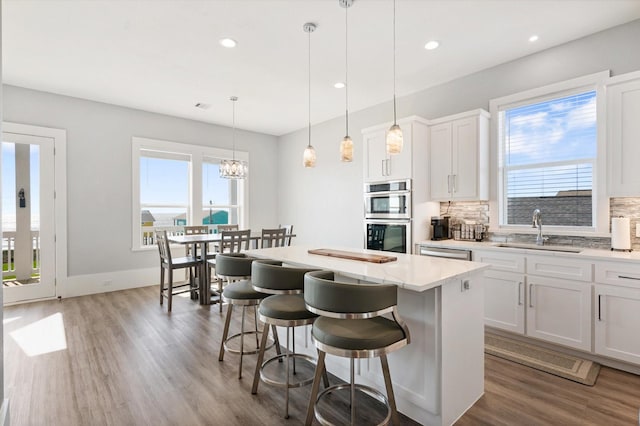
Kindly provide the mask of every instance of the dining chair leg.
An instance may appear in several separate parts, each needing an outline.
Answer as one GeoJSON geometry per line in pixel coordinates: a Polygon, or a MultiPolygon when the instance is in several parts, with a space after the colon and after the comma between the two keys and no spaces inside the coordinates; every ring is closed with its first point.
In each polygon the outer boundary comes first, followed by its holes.
{"type": "Polygon", "coordinates": [[[220,349],[219,356],[219,361],[223,361],[224,357],[224,351],[225,353],[224,345],[226,340],[228,336],[231,317],[233,308],[233,304],[228,304],[228,308],[224,326],[220,349]]]}
{"type": "Polygon", "coordinates": [[[173,271],[169,268],[168,275],[168,282],[169,280],[168,287],[167,297],[168,299],[168,312],[171,312],[172,308],[172,304],[173,286],[173,271]]]}
{"type": "Polygon", "coordinates": [[[163,266],[161,264],[160,279],[160,303],[161,307],[163,305],[164,297],[164,283],[165,271],[163,266]]]}
{"type": "Polygon", "coordinates": [[[263,332],[262,336],[256,364],[256,367],[254,375],[254,379],[251,392],[252,394],[256,394],[258,389],[260,378],[260,372],[262,364],[264,359],[264,355],[266,350],[267,340],[269,332],[269,324],[265,323],[263,328],[263,332]]]}
{"type": "Polygon", "coordinates": [[[313,421],[314,415],[314,409],[318,394],[319,390],[320,383],[320,379],[325,368],[325,357],[326,353],[318,350],[318,358],[313,382],[307,412],[305,423],[306,426],[311,426],[313,421]]]}

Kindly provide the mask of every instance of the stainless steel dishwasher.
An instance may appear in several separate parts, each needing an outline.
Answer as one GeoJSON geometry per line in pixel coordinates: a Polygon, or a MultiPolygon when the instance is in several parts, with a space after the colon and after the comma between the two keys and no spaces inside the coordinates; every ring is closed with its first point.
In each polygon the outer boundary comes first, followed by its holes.
{"type": "Polygon", "coordinates": [[[425,246],[419,246],[419,254],[423,256],[427,256],[453,259],[471,261],[472,257],[472,251],[465,249],[455,249],[439,247],[425,246]]]}

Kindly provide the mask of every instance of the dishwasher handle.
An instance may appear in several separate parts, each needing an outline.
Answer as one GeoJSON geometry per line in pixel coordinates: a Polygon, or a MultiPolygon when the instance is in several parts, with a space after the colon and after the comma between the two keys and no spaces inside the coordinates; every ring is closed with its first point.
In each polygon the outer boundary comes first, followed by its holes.
{"type": "Polygon", "coordinates": [[[419,253],[424,256],[428,256],[435,257],[456,259],[461,260],[471,260],[471,252],[467,250],[445,249],[438,249],[426,247],[421,247],[419,253]]]}

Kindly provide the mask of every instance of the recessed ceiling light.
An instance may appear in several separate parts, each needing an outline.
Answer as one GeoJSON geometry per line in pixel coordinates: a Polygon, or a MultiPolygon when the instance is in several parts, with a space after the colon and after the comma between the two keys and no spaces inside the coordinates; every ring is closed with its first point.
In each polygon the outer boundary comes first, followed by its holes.
{"type": "Polygon", "coordinates": [[[427,42],[424,47],[428,50],[433,50],[439,47],[439,42],[435,40],[430,40],[432,41],[427,42]]]}
{"type": "Polygon", "coordinates": [[[538,35],[533,35],[529,37],[529,42],[534,42],[538,40],[539,39],[538,35]]]}
{"type": "Polygon", "coordinates": [[[345,83],[343,82],[338,82],[334,84],[334,87],[338,89],[341,89],[345,87],[345,83]]]}
{"type": "Polygon", "coordinates": [[[226,48],[232,48],[236,46],[237,44],[238,43],[234,40],[230,38],[224,38],[219,40],[220,45],[221,45],[226,48]]]}
{"type": "Polygon", "coordinates": [[[202,103],[203,102],[199,102],[194,105],[197,109],[198,108],[206,110],[210,108],[211,106],[210,104],[202,103]]]}

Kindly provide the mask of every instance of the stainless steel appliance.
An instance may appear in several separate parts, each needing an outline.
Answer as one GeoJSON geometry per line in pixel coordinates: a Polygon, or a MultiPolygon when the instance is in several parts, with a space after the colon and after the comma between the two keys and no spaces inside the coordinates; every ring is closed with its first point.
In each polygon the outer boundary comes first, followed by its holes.
{"type": "Polygon", "coordinates": [[[411,219],[411,179],[405,180],[366,183],[364,192],[365,210],[365,219],[411,219]]]}
{"type": "Polygon", "coordinates": [[[419,254],[425,256],[447,258],[470,261],[472,258],[472,253],[470,250],[460,249],[455,249],[438,247],[420,246],[419,254]]]}
{"type": "Polygon", "coordinates": [[[365,222],[365,248],[372,250],[377,250],[401,253],[411,253],[411,220],[405,220],[399,221],[385,220],[367,219],[365,222]]]}
{"type": "Polygon", "coordinates": [[[411,197],[411,179],[366,183],[364,196],[365,208],[365,248],[369,249],[402,253],[411,253],[412,242],[411,217],[412,212],[411,197]]]}

